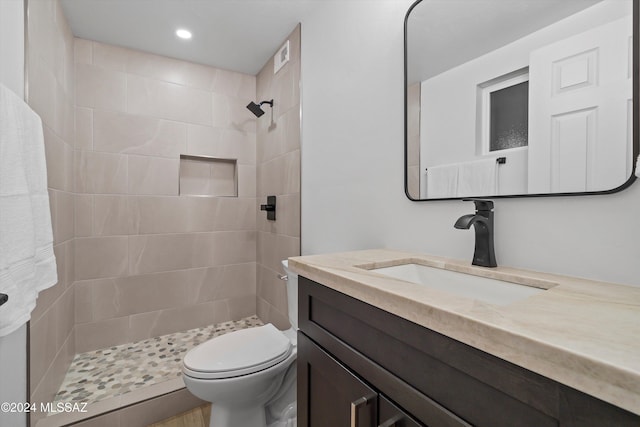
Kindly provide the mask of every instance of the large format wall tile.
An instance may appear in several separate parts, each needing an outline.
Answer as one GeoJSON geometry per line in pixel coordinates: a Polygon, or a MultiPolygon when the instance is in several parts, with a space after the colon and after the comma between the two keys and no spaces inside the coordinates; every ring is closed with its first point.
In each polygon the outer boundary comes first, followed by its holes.
{"type": "Polygon", "coordinates": [[[214,266],[255,261],[255,231],[228,231],[224,232],[130,236],[129,245],[130,273],[135,274],[214,266]]]}
{"type": "Polygon", "coordinates": [[[76,350],[79,353],[125,343],[130,341],[129,326],[129,317],[120,317],[97,322],[93,322],[77,324],[75,328],[76,350]]]}
{"type": "Polygon", "coordinates": [[[186,125],[176,122],[153,118],[115,112],[95,110],[93,117],[93,150],[118,153],[142,154],[175,158],[186,151],[186,125]]]}
{"type": "MultiPolygon", "coordinates": [[[[215,127],[230,128],[241,130],[247,132],[255,132],[256,126],[256,118],[249,110],[245,108],[248,103],[247,99],[228,96],[214,93],[212,97],[213,103],[212,122],[208,123],[215,127]]],[[[265,106],[266,112],[263,118],[266,119],[270,114],[269,107],[265,106]]]]}
{"type": "Polygon", "coordinates": [[[290,44],[290,61],[275,74],[273,72],[273,60],[268,61],[257,77],[257,99],[274,99],[275,105],[270,120],[259,119],[257,123],[256,146],[257,159],[256,186],[253,190],[257,195],[258,203],[263,202],[268,195],[276,195],[278,204],[276,222],[268,221],[262,212],[257,213],[257,292],[256,305],[257,313],[263,321],[272,323],[282,329],[289,327],[286,302],[286,289],[282,281],[277,279],[277,275],[282,273],[281,260],[300,254],[300,93],[299,89],[300,77],[300,27],[298,26],[288,37],[290,44]]]}
{"type": "Polygon", "coordinates": [[[264,299],[260,296],[258,296],[256,302],[256,308],[257,316],[261,319],[269,319],[269,323],[271,323],[279,329],[284,331],[290,327],[290,323],[288,317],[288,315],[285,311],[284,313],[278,310],[264,299]]]}
{"type": "Polygon", "coordinates": [[[128,194],[150,195],[154,194],[161,195],[178,195],[179,179],[179,160],[145,156],[128,156],[129,168],[128,194]]]}
{"type": "Polygon", "coordinates": [[[75,320],[76,324],[93,323],[85,330],[94,330],[102,325],[109,324],[108,320],[121,318],[129,316],[129,326],[121,331],[121,336],[108,338],[110,342],[140,339],[155,335],[197,327],[205,318],[205,325],[235,318],[255,314],[255,303],[256,281],[255,262],[196,269],[174,271],[117,278],[89,280],[76,282],[74,298],[75,302],[75,320]],[[195,317],[190,310],[195,307],[201,312],[195,317]],[[221,286],[211,286],[212,282],[221,286]],[[174,317],[180,317],[178,322],[174,317]]]}
{"type": "Polygon", "coordinates": [[[50,205],[56,209],[52,211],[52,222],[54,241],[57,243],[61,243],[73,239],[74,235],[74,207],[75,199],[73,194],[68,192],[51,190],[49,193],[50,195],[50,205]]]}
{"type": "Polygon", "coordinates": [[[117,236],[115,237],[101,237],[79,238],[75,240],[75,261],[76,265],[75,274],[77,280],[125,276],[128,272],[128,236],[117,236]]]}
{"type": "Polygon", "coordinates": [[[255,303],[255,295],[248,296],[175,307],[125,316],[77,324],[75,330],[76,347],[78,352],[84,352],[94,349],[98,349],[140,340],[152,337],[191,329],[230,320],[238,320],[242,317],[246,317],[246,313],[254,314],[256,310],[255,303]]]}
{"type": "Polygon", "coordinates": [[[30,358],[31,386],[33,389],[37,386],[52,362],[57,352],[56,341],[56,334],[55,311],[56,305],[52,305],[50,309],[37,321],[30,323],[30,333],[31,347],[30,358]]]}
{"type": "Polygon", "coordinates": [[[278,275],[274,274],[272,270],[264,266],[259,266],[257,274],[257,291],[261,298],[262,298],[273,306],[279,311],[286,314],[288,309],[287,302],[287,295],[286,282],[280,279],[278,275]]]}
{"type": "Polygon", "coordinates": [[[239,197],[256,197],[257,193],[256,186],[256,182],[257,170],[254,165],[238,165],[238,193],[239,197]]]}
{"type": "Polygon", "coordinates": [[[239,318],[233,319],[228,309],[228,304],[223,300],[220,300],[193,305],[171,308],[171,309],[142,313],[130,317],[130,340],[134,341],[142,339],[148,336],[157,336],[192,329],[204,325],[209,325],[228,320],[238,320],[239,318]]]}
{"type": "Polygon", "coordinates": [[[239,98],[249,100],[254,98],[256,94],[256,80],[255,76],[219,69],[215,73],[213,82],[210,88],[213,93],[239,98]]]}
{"type": "Polygon", "coordinates": [[[93,110],[88,108],[76,107],[75,110],[75,150],[93,150],[93,110]]]}
{"type": "MultiPolygon", "coordinates": [[[[189,203],[192,198],[182,197],[139,196],[130,199],[131,217],[133,225],[132,234],[151,234],[176,233],[194,231],[212,231],[214,230],[199,229],[194,226],[192,227],[191,217],[194,213],[189,208],[189,203]]],[[[208,200],[206,197],[202,200],[208,200]]]]}
{"type": "MultiPolygon", "coordinates": [[[[74,49],[77,78],[75,115],[76,131],[71,146],[78,151],[71,163],[77,194],[73,199],[75,253],[72,258],[76,283],[74,288],[76,339],[78,351],[149,337],[182,327],[194,327],[256,313],[256,119],[244,106],[256,97],[256,77],[86,40],[76,39],[74,49]],[[235,160],[238,176],[238,197],[178,197],[179,160],[181,153],[235,160]]],[[[66,155],[52,128],[52,157],[64,159],[66,155]]],[[[64,121],[43,98],[43,103],[64,129],[64,121]]],[[[67,185],[65,173],[53,170],[60,187],[67,185]]],[[[58,228],[62,236],[69,236],[67,224],[61,221],[58,228]]]]}
{"type": "MultiPolygon", "coordinates": [[[[73,57],[73,38],[58,1],[32,1],[27,4],[26,70],[26,83],[29,90],[26,101],[42,119],[44,135],[47,172],[58,279],[57,284],[39,293],[30,323],[30,402],[51,401],[59,386],[75,352],[73,284],[75,277],[75,198],[74,194],[75,168],[74,154],[75,138],[74,118],[75,76],[73,57]]],[[[32,414],[32,424],[44,414],[32,414]]]]}
{"type": "Polygon", "coordinates": [[[89,237],[93,235],[93,195],[83,194],[75,194],[74,215],[74,223],[75,237],[89,237]]]}
{"type": "Polygon", "coordinates": [[[75,184],[77,192],[82,193],[107,194],[126,194],[128,186],[128,175],[127,156],[115,154],[79,151],[75,151],[75,159],[76,179],[75,184]]]}
{"type": "Polygon", "coordinates": [[[255,296],[256,292],[256,266],[255,262],[244,263],[189,270],[188,291],[190,303],[199,303],[224,299],[232,299],[249,296],[250,297],[255,296]],[[216,283],[216,286],[210,286],[211,283],[216,283]]]}
{"type": "Polygon", "coordinates": [[[133,234],[152,234],[242,230],[255,230],[255,203],[253,199],[245,198],[183,197],[139,196],[141,197],[129,197],[133,230],[133,234]]]}
{"type": "Polygon", "coordinates": [[[74,41],[74,63],[93,64],[93,42],[85,39],[75,38],[74,41]]]}
{"type": "Polygon", "coordinates": [[[76,282],[75,291],[75,323],[84,323],[185,306],[209,302],[255,296],[256,284],[255,262],[204,268],[190,269],[114,278],[89,280],[76,282]]]}
{"type": "Polygon", "coordinates": [[[27,52],[29,60],[29,65],[27,71],[27,78],[29,86],[29,97],[28,102],[32,109],[38,113],[42,120],[44,125],[53,128],[55,123],[55,116],[56,102],[59,101],[56,97],[57,83],[55,77],[51,72],[51,69],[47,63],[43,62],[42,58],[35,52],[27,52]]]}
{"type": "Polygon", "coordinates": [[[136,76],[128,74],[127,81],[127,112],[142,115],[197,124],[212,125],[212,111],[211,94],[205,91],[194,89],[176,84],[136,76]]]}
{"type": "Polygon", "coordinates": [[[267,162],[261,163],[259,172],[258,187],[257,191],[259,196],[265,196],[269,194],[290,194],[299,193],[300,189],[300,151],[296,150],[285,154],[267,162]]]}
{"type": "MultiPolygon", "coordinates": [[[[68,336],[62,347],[54,356],[47,370],[40,376],[34,378],[32,372],[31,393],[30,401],[38,405],[42,402],[50,402],[52,398],[57,392],[69,366],[75,354],[75,335],[72,331],[68,336]]],[[[33,412],[31,418],[32,425],[37,424],[38,420],[46,415],[42,412],[33,412]]]]}
{"type": "Polygon", "coordinates": [[[95,195],[93,198],[93,224],[92,228],[94,236],[124,235],[128,235],[132,228],[131,212],[129,208],[129,196],[95,195]]]}
{"type": "Polygon", "coordinates": [[[254,262],[166,272],[114,278],[77,281],[75,287],[75,320],[76,324],[93,322],[161,310],[167,310],[177,307],[188,307],[198,304],[216,301],[227,301],[222,305],[216,305],[224,308],[223,313],[231,312],[252,315],[252,303],[246,311],[237,306],[238,300],[255,299],[256,289],[256,274],[254,262]],[[234,301],[230,307],[228,301],[234,301]]]}
{"type": "Polygon", "coordinates": [[[60,138],[44,123],[43,130],[45,145],[45,154],[47,165],[47,178],[49,188],[65,191],[73,191],[73,180],[74,164],[73,149],[71,145],[60,138]]]}
{"type": "Polygon", "coordinates": [[[187,128],[187,154],[222,158],[237,159],[239,164],[246,164],[255,165],[256,157],[256,153],[255,134],[238,130],[196,125],[189,125],[187,128]]]}
{"type": "Polygon", "coordinates": [[[93,63],[101,67],[124,72],[157,80],[195,88],[208,91],[212,89],[218,70],[211,67],[180,60],[101,43],[93,42],[93,63]]]}
{"type": "Polygon", "coordinates": [[[127,98],[127,83],[126,74],[105,69],[85,64],[78,63],[76,66],[76,106],[83,107],[98,108],[108,110],[124,111],[127,98]]]}
{"type": "Polygon", "coordinates": [[[291,108],[278,118],[277,125],[270,130],[263,130],[261,134],[261,140],[259,145],[257,145],[257,154],[259,162],[265,162],[287,153],[294,151],[300,148],[300,113],[299,109],[291,108]]]}
{"type": "Polygon", "coordinates": [[[100,280],[89,282],[92,289],[90,303],[92,308],[91,312],[93,321],[125,316],[149,311],[153,311],[186,305],[188,298],[185,288],[188,284],[188,271],[176,271],[172,272],[100,280]]]}

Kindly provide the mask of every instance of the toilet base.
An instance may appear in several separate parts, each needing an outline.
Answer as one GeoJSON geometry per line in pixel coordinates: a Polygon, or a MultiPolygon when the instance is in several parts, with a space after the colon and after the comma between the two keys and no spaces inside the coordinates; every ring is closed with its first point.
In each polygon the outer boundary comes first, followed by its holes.
{"type": "Polygon", "coordinates": [[[229,408],[219,406],[214,403],[211,408],[211,417],[209,427],[233,426],[252,427],[266,427],[266,422],[264,406],[247,408],[242,410],[229,410],[229,408]]]}
{"type": "Polygon", "coordinates": [[[267,427],[297,427],[297,404],[295,400],[293,403],[289,404],[285,410],[282,413],[279,419],[267,425],[267,427]]]}

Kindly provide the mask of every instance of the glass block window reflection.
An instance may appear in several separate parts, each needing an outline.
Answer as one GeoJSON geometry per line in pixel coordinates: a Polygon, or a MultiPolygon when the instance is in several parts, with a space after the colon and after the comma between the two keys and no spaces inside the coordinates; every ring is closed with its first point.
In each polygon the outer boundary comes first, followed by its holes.
{"type": "Polygon", "coordinates": [[[490,93],[490,126],[489,151],[496,151],[528,146],[528,81],[520,83],[497,90],[490,93]]]}

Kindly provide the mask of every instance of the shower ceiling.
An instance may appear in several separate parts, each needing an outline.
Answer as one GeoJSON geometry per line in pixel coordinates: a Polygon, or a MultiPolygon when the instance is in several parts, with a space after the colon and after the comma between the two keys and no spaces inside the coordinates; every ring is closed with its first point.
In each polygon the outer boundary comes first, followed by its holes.
{"type": "Polygon", "coordinates": [[[284,39],[313,7],[314,0],[102,0],[62,0],[64,11],[75,36],[153,53],[254,75],[258,73],[265,63],[275,52],[284,39]],[[187,41],[177,38],[175,32],[179,27],[192,31],[193,38],[187,41]]]}

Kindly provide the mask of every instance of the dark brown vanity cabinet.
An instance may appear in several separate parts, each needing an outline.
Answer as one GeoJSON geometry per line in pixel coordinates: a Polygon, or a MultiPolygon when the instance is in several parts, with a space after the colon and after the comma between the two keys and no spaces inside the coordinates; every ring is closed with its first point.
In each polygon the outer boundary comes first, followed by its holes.
{"type": "Polygon", "coordinates": [[[460,427],[467,426],[490,427],[640,427],[640,417],[551,380],[401,318],[300,276],[299,283],[298,385],[298,426],[303,427],[418,427],[460,427]]]}

